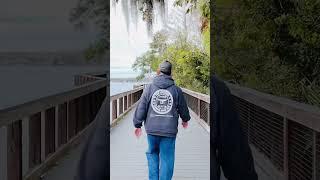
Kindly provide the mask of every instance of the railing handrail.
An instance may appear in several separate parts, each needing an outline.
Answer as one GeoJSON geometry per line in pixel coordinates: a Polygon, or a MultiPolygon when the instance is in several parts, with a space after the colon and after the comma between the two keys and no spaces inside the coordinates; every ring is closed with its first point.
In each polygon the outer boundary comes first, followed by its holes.
{"type": "Polygon", "coordinates": [[[320,108],[310,105],[291,100],[286,98],[275,96],[257,91],[252,89],[229,83],[225,82],[233,95],[239,98],[247,101],[253,104],[263,108],[267,110],[277,114],[287,119],[294,121],[314,130],[320,132],[320,108]]]}
{"type": "Polygon", "coordinates": [[[110,96],[110,101],[117,99],[131,93],[131,94],[139,91],[142,89],[144,89],[144,87],[137,87],[139,88],[135,88],[131,90],[123,92],[110,96]]]}
{"type": "Polygon", "coordinates": [[[107,85],[107,81],[104,79],[99,79],[99,80],[91,82],[78,86],[66,91],[40,98],[24,103],[13,106],[0,110],[0,127],[4,126],[19,120],[31,114],[44,110],[53,106],[76,98],[94,91],[104,87],[107,85]]]}
{"type": "Polygon", "coordinates": [[[103,75],[101,71],[101,73],[97,72],[93,73],[81,74],[77,74],[74,76],[80,76],[84,77],[93,78],[99,80],[107,80],[105,78],[99,77],[97,76],[102,75],[103,75]]]}
{"type": "Polygon", "coordinates": [[[185,88],[181,88],[183,92],[199,99],[209,104],[210,104],[210,96],[206,94],[204,94],[190,90],[185,88]]]}
{"type": "MultiPolygon", "coordinates": [[[[185,88],[181,88],[184,93],[185,91],[185,93],[197,98],[198,98],[203,101],[210,104],[210,95],[205,94],[198,92],[190,90],[185,88]]],[[[139,85],[144,86],[149,84],[151,83],[143,83],[139,85]]],[[[126,93],[125,91],[124,94],[126,93]]],[[[130,92],[129,90],[128,92],[130,92]]]]}

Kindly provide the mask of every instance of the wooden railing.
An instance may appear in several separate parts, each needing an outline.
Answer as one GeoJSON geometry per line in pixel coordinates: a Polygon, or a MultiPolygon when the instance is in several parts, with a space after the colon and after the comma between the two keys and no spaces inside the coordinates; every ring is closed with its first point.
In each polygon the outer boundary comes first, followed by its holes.
{"type": "Polygon", "coordinates": [[[72,90],[42,98],[6,109],[0,110],[0,180],[38,179],[42,172],[49,164],[66,151],[75,141],[81,137],[94,119],[102,103],[106,96],[106,79],[79,75],[76,79],[80,79],[79,81],[75,81],[76,87],[72,90]]]}
{"type": "Polygon", "coordinates": [[[142,94],[144,88],[142,87],[137,87],[139,88],[135,88],[132,90],[117,94],[110,97],[111,107],[111,126],[114,126],[121,118],[124,115],[133,107],[134,107],[140,98],[142,94]]]}
{"type": "Polygon", "coordinates": [[[74,76],[74,86],[78,86],[92,82],[100,80],[106,80],[105,75],[102,71],[101,73],[97,73],[83,74],[79,74],[74,76]]]}
{"type": "MultiPolygon", "coordinates": [[[[112,114],[111,119],[112,119],[111,123],[113,127],[114,126],[118,119],[119,119],[135,105],[140,98],[144,89],[147,85],[148,84],[142,84],[140,85],[135,87],[133,90],[125,92],[115,95],[111,96],[111,110],[112,114]]],[[[197,118],[203,126],[209,133],[210,131],[210,118],[209,114],[210,114],[209,110],[210,102],[210,96],[182,88],[184,95],[185,98],[189,108],[192,112],[194,116],[193,117],[197,118]]]]}
{"type": "Polygon", "coordinates": [[[196,117],[204,128],[209,132],[210,132],[210,96],[205,94],[203,94],[186,89],[182,88],[184,95],[185,98],[189,108],[195,115],[194,117],[196,117]]]}
{"type": "Polygon", "coordinates": [[[314,106],[296,102],[288,99],[277,97],[250,89],[237,86],[232,84],[228,84],[235,101],[236,106],[239,112],[242,127],[247,137],[249,142],[252,146],[253,151],[257,151],[261,156],[254,157],[257,165],[270,175],[270,179],[299,180],[304,179],[315,180],[320,178],[320,109],[314,106]]]}
{"type": "MultiPolygon", "coordinates": [[[[320,178],[320,108],[293,101],[285,98],[277,97],[250,89],[241,87],[227,83],[233,97],[237,110],[238,110],[242,128],[248,140],[253,152],[256,165],[260,167],[272,180],[284,179],[285,180],[295,180],[306,179],[315,180],[320,178]]],[[[191,111],[209,131],[210,122],[209,109],[214,110],[212,106],[210,108],[210,96],[191,91],[187,89],[182,89],[189,108],[191,111]]],[[[116,107],[115,102],[112,106],[116,107]]]]}

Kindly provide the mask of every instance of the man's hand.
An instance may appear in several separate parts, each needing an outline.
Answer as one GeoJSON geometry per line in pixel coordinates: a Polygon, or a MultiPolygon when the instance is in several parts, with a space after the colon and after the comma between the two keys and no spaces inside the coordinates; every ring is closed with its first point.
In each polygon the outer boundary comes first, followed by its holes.
{"type": "Polygon", "coordinates": [[[188,122],[182,122],[182,125],[185,130],[188,126],[188,122]]]}
{"type": "Polygon", "coordinates": [[[135,135],[138,139],[142,134],[142,132],[141,128],[136,128],[135,131],[135,135]]]}

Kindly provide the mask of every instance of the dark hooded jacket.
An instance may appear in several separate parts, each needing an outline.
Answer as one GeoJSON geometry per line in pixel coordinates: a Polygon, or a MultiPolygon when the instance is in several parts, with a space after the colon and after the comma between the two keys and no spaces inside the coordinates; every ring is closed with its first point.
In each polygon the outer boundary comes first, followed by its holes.
{"type": "Polygon", "coordinates": [[[219,80],[215,77],[211,77],[211,92],[210,101],[211,106],[210,117],[212,117],[210,121],[211,133],[210,141],[211,143],[211,176],[213,180],[220,180],[220,168],[222,168],[224,176],[229,180],[257,180],[258,178],[254,168],[254,164],[252,154],[248,142],[241,129],[240,121],[238,113],[235,107],[234,101],[230,91],[223,81],[219,80]]]}
{"type": "Polygon", "coordinates": [[[134,115],[133,121],[135,128],[140,128],[144,121],[145,129],[147,134],[162,136],[171,137],[175,137],[178,131],[178,121],[179,115],[184,122],[189,121],[190,117],[188,107],[184,98],[182,90],[174,84],[172,77],[164,74],[162,74],[155,77],[152,83],[146,87],[143,93],[134,115]]]}

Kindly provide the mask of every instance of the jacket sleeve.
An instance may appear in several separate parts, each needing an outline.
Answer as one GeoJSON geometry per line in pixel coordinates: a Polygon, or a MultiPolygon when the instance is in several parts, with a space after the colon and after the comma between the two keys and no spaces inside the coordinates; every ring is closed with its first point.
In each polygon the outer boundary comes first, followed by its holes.
{"type": "Polygon", "coordinates": [[[178,112],[182,120],[182,121],[186,122],[190,120],[191,119],[187,103],[186,102],[182,91],[179,87],[178,90],[178,112]]]}
{"type": "Polygon", "coordinates": [[[95,123],[93,129],[90,129],[91,133],[89,137],[87,137],[86,142],[82,151],[79,162],[78,161],[78,166],[74,180],[104,180],[108,178],[110,174],[109,159],[109,152],[110,152],[109,148],[110,128],[107,116],[109,115],[110,109],[106,106],[107,101],[105,101],[102,106],[96,118],[98,118],[92,123],[95,123]]]}
{"type": "Polygon", "coordinates": [[[240,180],[244,179],[249,180],[257,180],[258,178],[256,172],[254,168],[254,163],[251,151],[247,140],[243,133],[241,128],[239,116],[234,104],[233,97],[230,92],[226,85],[222,82],[220,82],[221,89],[219,94],[217,94],[219,110],[218,108],[218,119],[217,123],[218,129],[218,160],[220,163],[224,173],[225,177],[229,180],[240,180]]]}
{"type": "Polygon", "coordinates": [[[142,124],[145,120],[147,115],[149,103],[149,99],[148,95],[149,93],[150,85],[143,90],[143,93],[139,101],[135,111],[133,119],[133,123],[135,128],[141,128],[142,126],[142,124]]]}

